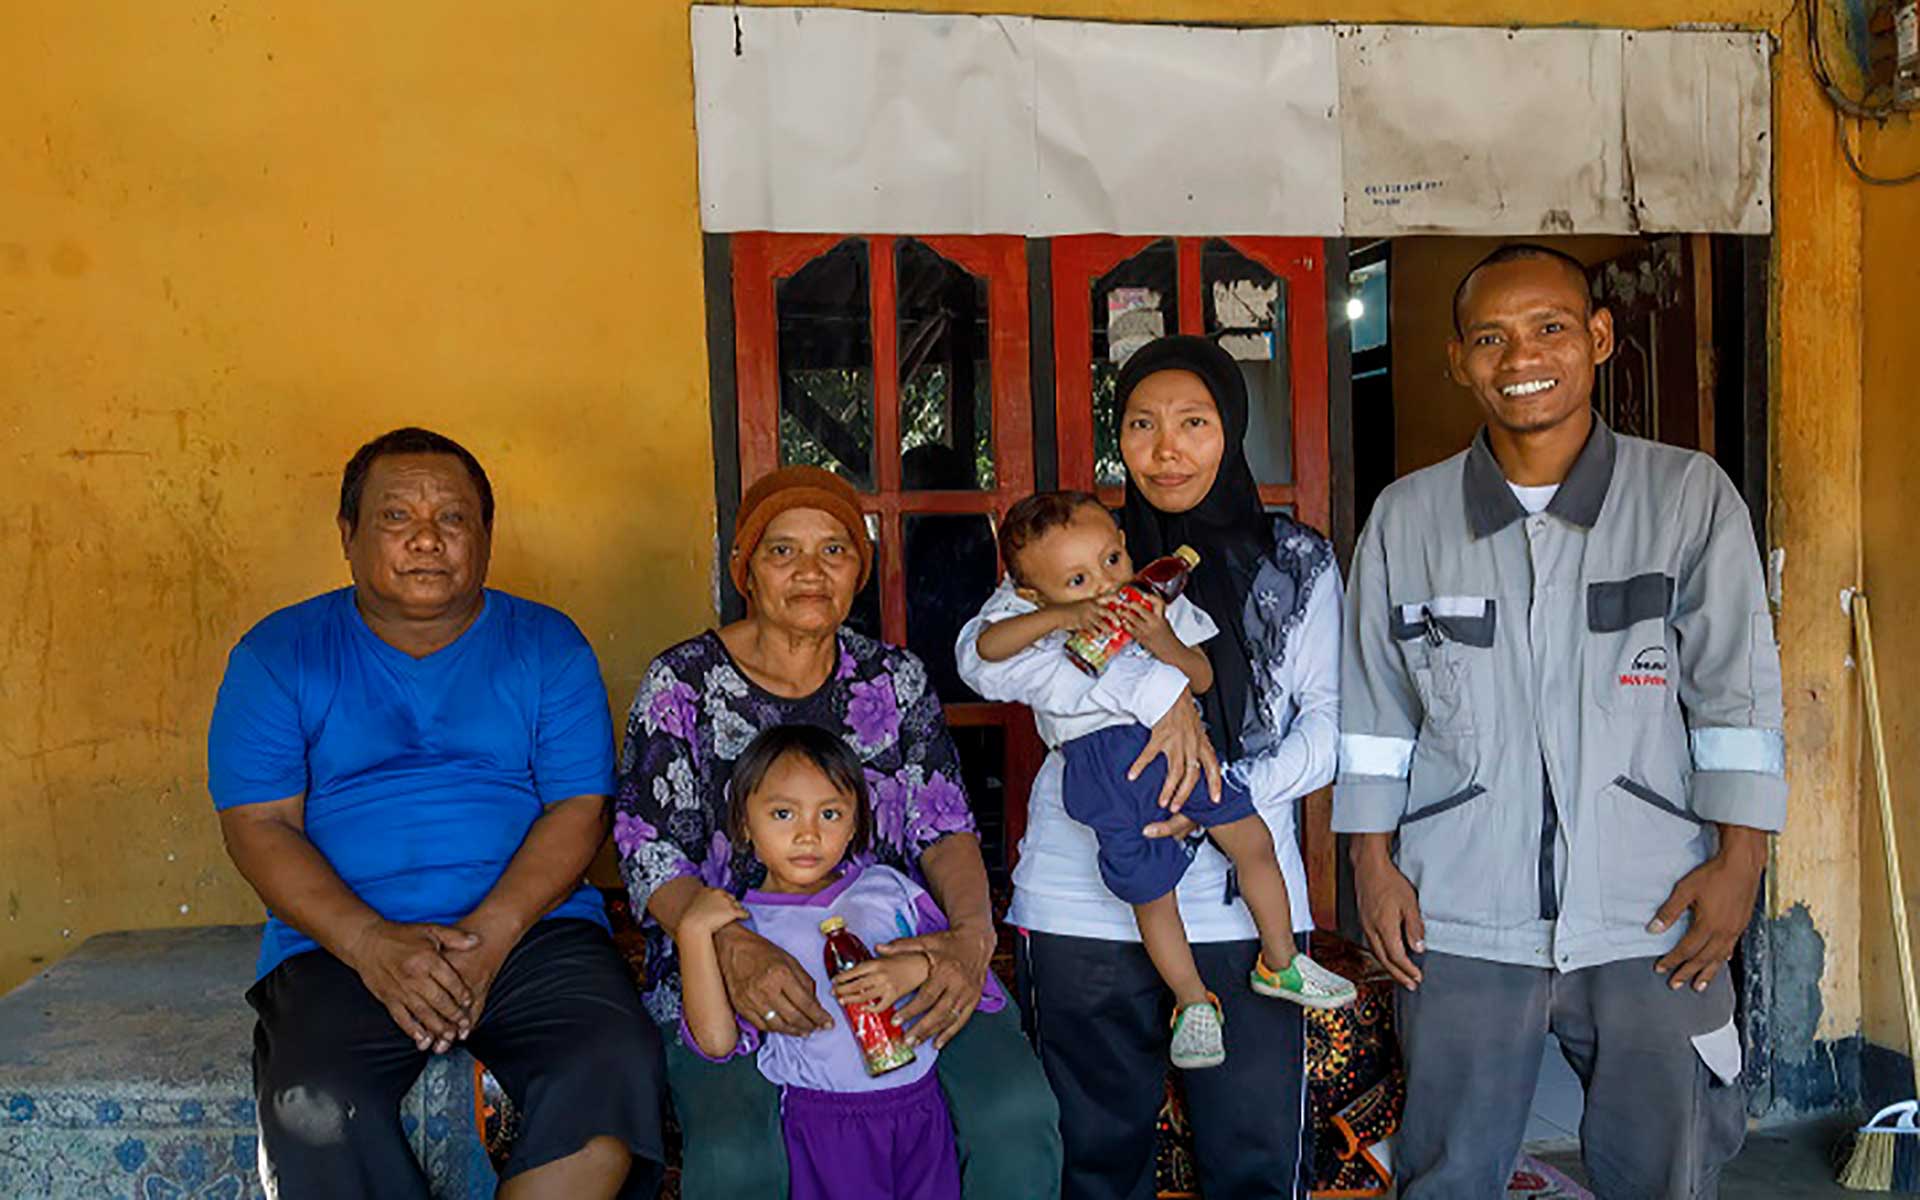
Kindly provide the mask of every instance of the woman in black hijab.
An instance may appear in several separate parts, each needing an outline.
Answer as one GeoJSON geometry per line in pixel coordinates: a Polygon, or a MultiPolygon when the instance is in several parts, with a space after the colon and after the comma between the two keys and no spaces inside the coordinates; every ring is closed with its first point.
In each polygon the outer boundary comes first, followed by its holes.
{"type": "MultiPolygon", "coordinates": [[[[1341,585],[1328,540],[1288,517],[1265,512],[1243,446],[1248,426],[1248,393],[1239,364],[1211,340],[1176,335],[1147,344],[1126,363],[1118,379],[1119,440],[1128,475],[1121,525],[1136,565],[1190,544],[1201,556],[1185,595],[1211,616],[1221,633],[1203,645],[1214,670],[1215,686],[1199,700],[1207,734],[1186,774],[1199,778],[1208,748],[1249,790],[1271,829],[1299,931],[1311,926],[1294,818],[1295,802],[1333,779],[1336,758],[1341,585]]],[[[1119,942],[1077,897],[1049,904],[1044,881],[1034,881],[1020,963],[1040,1054],[1060,1104],[1066,1164],[1063,1200],[1144,1200],[1154,1194],[1154,1147],[1166,1060],[1170,995],[1138,942],[1119,942]],[[1055,931],[1100,928],[1104,936],[1069,936],[1055,931]]],[[[1301,1008],[1255,995],[1247,983],[1260,941],[1217,848],[1202,842],[1179,889],[1180,907],[1203,979],[1220,1000],[1228,1051],[1225,1065],[1184,1075],[1203,1193],[1213,1200],[1289,1197],[1306,1193],[1304,1027],[1301,1008]]],[[[1194,825],[1177,814],[1149,831],[1184,838],[1194,825]]]]}
{"type": "Polygon", "coordinates": [[[1188,596],[1219,623],[1223,634],[1208,649],[1216,684],[1200,701],[1214,748],[1223,760],[1239,758],[1253,670],[1242,615],[1255,578],[1275,548],[1274,518],[1265,513],[1244,449],[1248,421],[1248,395],[1238,363],[1214,342],[1195,336],[1170,336],[1149,343],[1128,360],[1117,382],[1121,449],[1129,470],[1121,521],[1133,561],[1143,564],[1188,544],[1198,551],[1203,566],[1190,578],[1188,596]]]}

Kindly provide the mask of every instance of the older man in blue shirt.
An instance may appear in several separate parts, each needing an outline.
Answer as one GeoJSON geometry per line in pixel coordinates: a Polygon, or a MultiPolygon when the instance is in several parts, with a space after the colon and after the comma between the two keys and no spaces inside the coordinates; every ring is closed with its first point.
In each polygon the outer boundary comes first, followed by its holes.
{"type": "Polygon", "coordinates": [[[354,584],[279,611],[255,626],[232,651],[209,733],[210,785],[231,857],[271,910],[250,1002],[258,1014],[253,1065],[265,1162],[280,1197],[428,1196],[427,1184],[399,1126],[398,1105],[431,1054],[465,1041],[527,1114],[503,1178],[502,1198],[652,1196],[659,1180],[662,1049],[609,936],[601,899],[581,878],[605,833],[614,739],[595,655],[577,628],[559,611],[486,588],[494,503],[484,469],[462,446],[427,430],[400,429],[363,446],[344,471],[338,522],[354,584]]]}

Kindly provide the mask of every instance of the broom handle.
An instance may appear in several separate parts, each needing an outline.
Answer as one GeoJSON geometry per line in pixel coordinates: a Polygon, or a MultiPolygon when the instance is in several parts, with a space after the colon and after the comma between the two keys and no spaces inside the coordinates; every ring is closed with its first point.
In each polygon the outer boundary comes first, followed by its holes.
{"type": "Polygon", "coordinates": [[[1895,827],[1890,778],[1887,765],[1870,624],[1866,596],[1855,593],[1851,603],[1858,645],[1874,769],[1898,960],[1904,1002],[1910,1062],[1914,1073],[1915,1094],[1920,1096],[1920,998],[1917,993],[1907,911],[1895,827]]]}

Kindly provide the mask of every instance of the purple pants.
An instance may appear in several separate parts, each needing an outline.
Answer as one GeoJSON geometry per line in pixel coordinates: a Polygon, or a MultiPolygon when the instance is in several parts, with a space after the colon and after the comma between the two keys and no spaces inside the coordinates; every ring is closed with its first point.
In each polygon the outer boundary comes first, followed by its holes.
{"type": "Polygon", "coordinates": [[[901,1087],[865,1093],[837,1093],[790,1087],[783,1089],[783,1128],[790,1173],[789,1200],[959,1200],[961,1193],[954,1130],[936,1072],[930,1072],[920,1080],[901,1087]]]}

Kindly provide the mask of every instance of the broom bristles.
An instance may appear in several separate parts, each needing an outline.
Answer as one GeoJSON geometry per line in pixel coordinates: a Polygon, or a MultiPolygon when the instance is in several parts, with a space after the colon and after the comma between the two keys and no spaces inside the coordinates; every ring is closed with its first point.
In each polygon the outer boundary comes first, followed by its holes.
{"type": "Polygon", "coordinates": [[[1892,1188],[1897,1135],[1891,1132],[1871,1131],[1862,1130],[1857,1134],[1851,1156],[1837,1179],[1841,1186],[1852,1190],[1873,1191],[1888,1191],[1892,1188]]]}
{"type": "Polygon", "coordinates": [[[1901,1135],[1894,1135],[1894,1157],[1892,1173],[1891,1189],[1896,1192],[1913,1192],[1920,1189],[1920,1139],[1911,1134],[1901,1135]]]}
{"type": "Polygon", "coordinates": [[[1857,1134],[1851,1157],[1837,1178],[1841,1186],[1854,1190],[1907,1193],[1920,1192],[1920,1137],[1912,1130],[1861,1129],[1857,1134]]]}

